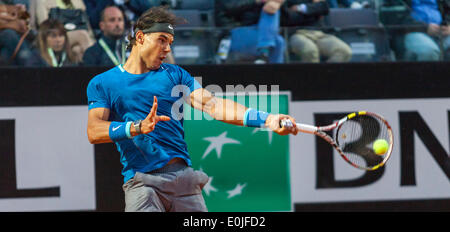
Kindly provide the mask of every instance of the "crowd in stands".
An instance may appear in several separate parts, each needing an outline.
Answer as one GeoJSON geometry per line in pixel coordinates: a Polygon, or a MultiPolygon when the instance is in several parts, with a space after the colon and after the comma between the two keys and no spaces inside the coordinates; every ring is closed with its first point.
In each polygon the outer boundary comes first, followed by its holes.
{"type": "MultiPolygon", "coordinates": [[[[380,25],[386,33],[392,60],[411,61],[435,61],[450,60],[450,0],[249,0],[202,0],[213,2],[214,28],[226,28],[226,32],[215,38],[216,45],[208,49],[216,51],[219,57],[215,63],[239,62],[248,62],[257,64],[274,63],[288,63],[287,57],[290,61],[315,63],[324,62],[349,62],[358,53],[354,50],[357,44],[339,36],[340,28],[330,28],[326,23],[328,15],[336,9],[364,10],[368,9],[375,10],[380,19],[380,25]],[[401,11],[388,11],[399,7],[407,10],[401,11]],[[393,17],[389,17],[389,12],[394,12],[393,17]]],[[[55,67],[70,66],[112,66],[124,63],[129,52],[127,48],[127,35],[132,33],[132,25],[141,14],[151,7],[165,5],[170,9],[176,9],[186,1],[195,0],[0,0],[0,65],[55,67]]],[[[168,57],[166,62],[177,63],[177,53],[168,57]]],[[[359,33],[365,33],[362,27],[354,29],[359,33]]]]}

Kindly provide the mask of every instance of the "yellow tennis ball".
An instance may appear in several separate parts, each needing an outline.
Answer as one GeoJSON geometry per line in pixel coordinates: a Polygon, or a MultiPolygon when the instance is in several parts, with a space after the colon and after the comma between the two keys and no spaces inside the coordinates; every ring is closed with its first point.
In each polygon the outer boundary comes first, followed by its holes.
{"type": "Polygon", "coordinates": [[[387,151],[389,147],[389,145],[387,141],[383,139],[377,139],[373,144],[373,149],[375,153],[375,154],[380,155],[384,155],[387,151]]]}

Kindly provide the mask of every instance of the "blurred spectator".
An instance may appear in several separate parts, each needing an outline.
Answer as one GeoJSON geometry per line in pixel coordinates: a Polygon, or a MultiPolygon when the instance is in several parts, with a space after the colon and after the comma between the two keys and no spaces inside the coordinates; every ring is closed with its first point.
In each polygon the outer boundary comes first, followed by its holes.
{"type": "Polygon", "coordinates": [[[249,56],[254,57],[254,63],[283,63],[284,59],[285,43],[283,37],[279,35],[280,19],[280,8],[284,0],[217,0],[215,6],[216,26],[227,27],[233,27],[231,34],[230,56],[234,55],[239,59],[247,59],[249,56]]]}
{"type": "Polygon", "coordinates": [[[366,8],[370,6],[369,2],[366,1],[360,2],[356,0],[326,0],[330,7],[331,8],[344,8],[359,9],[366,8]]]}
{"type": "Polygon", "coordinates": [[[26,39],[30,29],[28,28],[29,15],[24,4],[3,4],[6,3],[14,3],[11,1],[0,1],[0,55],[2,58],[4,64],[17,65],[27,65],[28,60],[31,59],[32,55],[31,49],[29,43],[26,39]]]}
{"type": "Polygon", "coordinates": [[[443,20],[443,16],[439,10],[439,4],[444,4],[448,6],[448,1],[428,0],[412,0],[411,2],[407,2],[411,7],[411,18],[407,24],[424,25],[426,29],[414,31],[406,34],[403,39],[403,59],[410,61],[436,61],[440,60],[441,52],[441,46],[443,51],[450,49],[450,30],[448,25],[449,21],[448,17],[444,18],[447,22],[443,20]]]}
{"type": "MultiPolygon", "coordinates": [[[[308,62],[319,63],[321,57],[325,57],[327,62],[346,62],[350,60],[352,55],[351,49],[345,42],[333,35],[325,33],[319,30],[303,29],[299,29],[289,39],[289,50],[298,56],[302,62],[308,62]]],[[[296,26],[321,27],[322,20],[323,16],[328,14],[329,10],[328,4],[324,1],[314,0],[312,2],[307,0],[287,0],[281,11],[281,26],[296,26]]]]}
{"type": "Polygon", "coordinates": [[[21,5],[25,6],[26,9],[30,16],[29,21],[29,26],[32,30],[36,30],[35,19],[35,7],[37,0],[0,0],[0,4],[2,3],[6,4],[15,5],[21,5]]]}
{"type": "Polygon", "coordinates": [[[329,3],[330,8],[337,8],[341,7],[338,5],[342,5],[345,8],[350,8],[351,4],[355,1],[353,0],[327,0],[328,5],[329,3]]]}
{"type": "Polygon", "coordinates": [[[76,65],[77,63],[76,59],[71,49],[67,32],[63,24],[56,20],[48,19],[39,25],[39,28],[37,42],[41,57],[43,62],[42,61],[41,65],[53,67],[72,66],[76,65]]]}
{"type": "Polygon", "coordinates": [[[108,6],[114,5],[114,0],[83,0],[84,3],[86,7],[86,13],[88,14],[91,27],[95,30],[100,30],[99,23],[100,23],[101,13],[104,9],[108,6]]]}
{"type": "MultiPolygon", "coordinates": [[[[166,5],[173,0],[83,0],[86,6],[86,11],[89,16],[90,23],[93,29],[99,30],[100,16],[101,11],[108,6],[115,5],[119,7],[125,14],[125,22],[133,22],[144,12],[151,7],[155,6],[166,5]]],[[[175,3],[178,0],[174,0],[175,3]]]]}
{"type": "Polygon", "coordinates": [[[443,17],[442,22],[441,32],[444,38],[443,37],[442,45],[444,49],[444,60],[449,61],[450,61],[450,0],[439,0],[439,7],[442,17],[443,17]]]}
{"type": "Polygon", "coordinates": [[[178,0],[114,0],[115,4],[121,7],[125,13],[125,14],[131,21],[135,22],[140,16],[144,12],[152,7],[156,6],[167,5],[173,2],[180,1],[178,0]]]}
{"type": "Polygon", "coordinates": [[[83,58],[83,65],[102,66],[114,66],[119,64],[123,64],[126,59],[126,44],[124,40],[124,16],[121,10],[115,6],[108,6],[101,12],[101,20],[99,24],[102,34],[98,41],[92,46],[85,51],[83,58]]]}
{"type": "Polygon", "coordinates": [[[74,55],[79,63],[82,59],[84,51],[95,43],[95,39],[94,34],[90,25],[88,21],[88,17],[86,11],[86,7],[83,2],[83,0],[40,0],[36,7],[36,15],[37,23],[40,24],[49,17],[49,14],[53,11],[51,10],[59,7],[60,11],[55,11],[55,17],[59,15],[63,19],[65,14],[78,14],[78,11],[69,11],[72,10],[81,10],[81,19],[76,18],[77,22],[69,22],[65,23],[64,27],[66,28],[68,36],[70,37],[70,46],[74,55]],[[81,23],[80,29],[76,28],[78,23],[81,23]]]}

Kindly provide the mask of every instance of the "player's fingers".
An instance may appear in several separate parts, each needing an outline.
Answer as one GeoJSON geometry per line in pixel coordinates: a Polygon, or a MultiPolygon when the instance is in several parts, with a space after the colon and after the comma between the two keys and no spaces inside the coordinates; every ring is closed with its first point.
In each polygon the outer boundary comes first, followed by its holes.
{"type": "Polygon", "coordinates": [[[154,100],[153,105],[149,114],[148,117],[152,118],[153,117],[157,114],[156,113],[158,105],[156,96],[154,96],[154,100]]]}
{"type": "Polygon", "coordinates": [[[170,117],[166,116],[156,116],[158,122],[161,121],[167,121],[171,120],[170,117]]]}

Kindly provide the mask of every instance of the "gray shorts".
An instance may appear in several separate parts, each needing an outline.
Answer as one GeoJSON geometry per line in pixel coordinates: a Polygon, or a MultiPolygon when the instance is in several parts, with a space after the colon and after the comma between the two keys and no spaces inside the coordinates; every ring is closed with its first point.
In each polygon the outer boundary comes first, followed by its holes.
{"type": "Polygon", "coordinates": [[[122,186],[125,194],[125,212],[206,212],[207,208],[202,193],[202,189],[209,179],[205,173],[200,171],[194,171],[191,167],[187,167],[183,162],[178,162],[173,164],[167,165],[163,168],[149,173],[145,173],[137,172],[133,178],[129,180],[122,186]]]}

